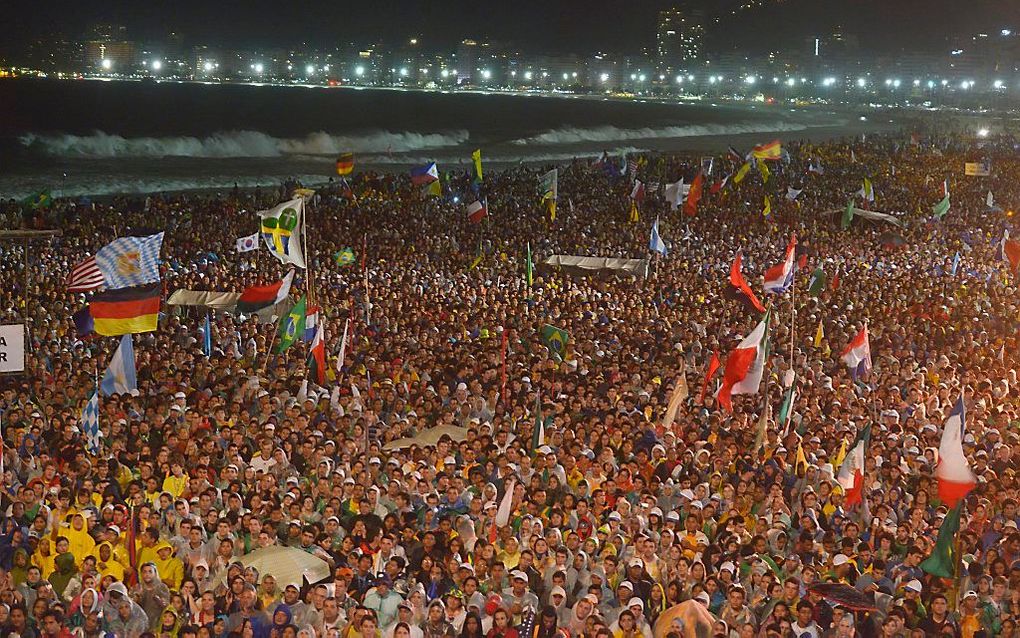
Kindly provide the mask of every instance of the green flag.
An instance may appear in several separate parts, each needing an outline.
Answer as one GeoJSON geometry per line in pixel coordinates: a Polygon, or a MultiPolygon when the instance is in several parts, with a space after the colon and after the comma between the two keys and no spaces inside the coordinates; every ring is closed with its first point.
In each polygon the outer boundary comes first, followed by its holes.
{"type": "Polygon", "coordinates": [[[542,341],[557,360],[561,360],[565,357],[569,336],[567,332],[550,324],[544,324],[541,330],[541,337],[542,341]]]}
{"type": "Polygon", "coordinates": [[[824,290],[827,284],[827,276],[823,269],[820,267],[813,271],[809,281],[808,294],[813,297],[818,297],[824,290]]]}
{"type": "Polygon", "coordinates": [[[306,300],[303,295],[291,310],[289,314],[281,319],[280,323],[278,343],[276,347],[276,353],[281,353],[287,350],[299,336],[303,335],[306,325],[306,300]]]}
{"type": "Polygon", "coordinates": [[[530,247],[530,241],[527,245],[526,260],[526,283],[529,288],[533,286],[533,266],[532,255],[530,247]]]}
{"type": "Polygon", "coordinates": [[[791,384],[781,406],[777,419],[779,427],[785,425],[791,414],[793,404],[796,398],[795,384],[791,384]]]}
{"type": "Polygon", "coordinates": [[[950,196],[947,194],[940,202],[933,207],[933,213],[936,218],[941,219],[947,214],[950,208],[950,196]]]}
{"type": "Polygon", "coordinates": [[[355,253],[351,247],[346,247],[334,254],[334,261],[339,266],[346,266],[355,263],[355,253]]]}
{"type": "Polygon", "coordinates": [[[40,191],[22,200],[22,205],[28,208],[35,210],[48,207],[52,201],[52,197],[48,191],[40,191]]]}
{"type": "Polygon", "coordinates": [[[954,541],[960,526],[960,518],[963,501],[960,501],[945,517],[940,527],[936,544],[932,554],[919,565],[926,572],[944,578],[954,578],[956,574],[957,554],[954,541]]]}
{"type": "Polygon", "coordinates": [[[535,420],[532,435],[532,456],[536,455],[538,448],[544,445],[545,438],[544,425],[544,421],[541,409],[541,396],[536,396],[535,415],[535,420]]]}
{"type": "Polygon", "coordinates": [[[842,217],[841,224],[841,230],[847,230],[850,226],[854,216],[853,200],[850,200],[847,205],[847,207],[842,217]]]}

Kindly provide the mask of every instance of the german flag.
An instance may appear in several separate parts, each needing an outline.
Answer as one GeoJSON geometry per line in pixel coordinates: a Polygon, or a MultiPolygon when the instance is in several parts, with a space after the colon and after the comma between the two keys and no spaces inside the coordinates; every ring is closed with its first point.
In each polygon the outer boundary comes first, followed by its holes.
{"type": "Polygon", "coordinates": [[[766,144],[755,146],[752,151],[752,154],[755,159],[770,161],[776,161],[782,159],[782,144],[778,139],[766,144]]]}
{"type": "Polygon", "coordinates": [[[110,290],[94,295],[89,304],[89,311],[93,318],[95,332],[100,335],[109,336],[155,331],[157,327],[158,315],[160,309],[162,285],[159,281],[149,285],[110,290]]]}
{"type": "Polygon", "coordinates": [[[336,163],[336,171],[339,176],[348,176],[354,171],[354,157],[353,153],[344,153],[337,158],[336,163]]]}

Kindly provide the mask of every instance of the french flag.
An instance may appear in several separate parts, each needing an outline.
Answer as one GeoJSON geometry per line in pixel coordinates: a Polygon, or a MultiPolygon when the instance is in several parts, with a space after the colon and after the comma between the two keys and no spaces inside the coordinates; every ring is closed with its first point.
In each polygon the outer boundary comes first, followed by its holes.
{"type": "Polygon", "coordinates": [[[965,430],[965,411],[962,394],[945,422],[939,449],[939,457],[936,473],[939,499],[951,509],[976,486],[976,478],[970,468],[962,447],[962,443],[965,430]]]}
{"type": "Polygon", "coordinates": [[[792,285],[794,280],[796,248],[797,244],[796,234],[793,234],[786,248],[785,257],[783,262],[774,266],[766,271],[764,277],[764,290],[769,293],[780,294],[785,293],[792,285]]]}
{"type": "Polygon", "coordinates": [[[432,162],[425,166],[413,168],[411,171],[411,180],[413,184],[418,185],[428,184],[436,181],[439,179],[438,170],[435,162],[432,162]]]}
{"type": "Polygon", "coordinates": [[[857,378],[862,375],[867,373],[871,369],[872,365],[869,336],[866,324],[863,329],[853,338],[841,354],[841,358],[851,371],[853,378],[857,378]]]}

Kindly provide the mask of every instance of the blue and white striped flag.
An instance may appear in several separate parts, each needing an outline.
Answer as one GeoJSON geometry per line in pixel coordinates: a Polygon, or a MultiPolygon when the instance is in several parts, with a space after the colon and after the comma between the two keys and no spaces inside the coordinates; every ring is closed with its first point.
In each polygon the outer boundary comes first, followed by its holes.
{"type": "Polygon", "coordinates": [[[100,389],[105,397],[115,394],[127,394],[137,390],[137,380],[135,358],[131,334],[124,334],[121,339],[121,343],[111,359],[100,385],[100,389]]]}
{"type": "Polygon", "coordinates": [[[99,410],[98,391],[96,391],[85,406],[82,412],[80,424],[81,429],[85,436],[86,451],[90,454],[95,455],[99,453],[101,445],[102,434],[99,429],[99,410]]]}
{"type": "Polygon", "coordinates": [[[97,252],[95,259],[108,288],[115,289],[152,283],[160,281],[159,266],[159,256],[164,232],[143,237],[121,237],[109,243],[97,252]]]}
{"type": "Polygon", "coordinates": [[[649,250],[660,253],[665,257],[668,253],[668,248],[666,244],[659,234],[659,221],[657,217],[652,227],[649,246],[649,250]]]}

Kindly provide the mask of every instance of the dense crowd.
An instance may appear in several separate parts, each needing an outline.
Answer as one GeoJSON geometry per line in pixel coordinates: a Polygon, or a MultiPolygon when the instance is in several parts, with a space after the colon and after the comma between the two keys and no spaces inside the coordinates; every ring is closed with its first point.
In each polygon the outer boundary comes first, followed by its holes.
{"type": "Polygon", "coordinates": [[[306,383],[307,344],[274,354],[276,324],[225,312],[211,313],[211,355],[203,352],[204,309],[164,305],[157,332],[134,335],[139,391],[100,399],[101,454],[88,454],[78,420],[118,339],[79,339],[70,317],[86,300],[65,291],[68,269],[118,235],[166,231],[162,254],[165,289],[234,291],[280,279],[285,271],[265,250],[237,254],[234,240],[257,230],[257,212],[288,198],[294,184],[264,191],[64,201],[34,211],[11,201],[0,205],[5,227],[60,228],[62,236],[30,245],[27,291],[20,244],[0,246],[0,319],[31,323],[26,375],[0,379],[3,440],[0,522],[0,637],[491,638],[646,638],[694,634],[684,617],[656,625],[677,604],[694,600],[711,616],[711,635],[727,637],[1020,636],[1020,541],[1018,505],[1017,287],[995,250],[1012,214],[985,206],[988,190],[1006,208],[1020,200],[1020,169],[1012,139],[977,140],[924,134],[785,145],[788,157],[713,193],[707,188],[741,166],[733,157],[717,157],[695,217],[671,209],[661,194],[666,183],[694,177],[701,158],[682,154],[635,156],[629,174],[581,159],[560,168],[557,215],[552,222],[538,204],[539,167],[486,171],[480,187],[464,172],[443,179],[444,196],[428,197],[404,175],[363,174],[318,190],[307,207],[309,269],[298,271],[292,296],[303,294],[322,309],[330,370],[326,384],[306,383]],[[732,414],[700,389],[713,351],[724,357],[761,319],[728,293],[729,266],[739,248],[750,284],[772,307],[770,356],[759,394],[735,396],[732,414]],[[967,498],[958,543],[960,575],[946,580],[922,571],[946,512],[933,478],[942,426],[961,393],[967,406],[965,453],[980,483],[967,498]],[[575,276],[540,265],[551,254],[650,258],[649,278],[575,276]],[[847,507],[836,479],[841,451],[870,423],[864,504],[847,507]],[[282,580],[295,556],[261,571],[246,561],[275,545],[326,566],[326,578],[282,580]],[[760,275],[777,262],[794,232],[800,261],[793,292],[765,296],[760,275]],[[895,214],[903,227],[857,219],[844,231],[839,218],[867,176],[875,187],[873,209],[895,214]],[[866,321],[875,367],[854,380],[838,354],[866,321]],[[821,581],[854,586],[878,610],[860,611],[808,590],[821,581]],[[471,225],[462,208],[477,187],[487,199],[489,217],[471,225]],[[666,407],[681,376],[691,388],[672,424],[662,426],[666,407]],[[570,335],[562,358],[542,343],[545,323],[570,335]],[[649,256],[649,230],[656,217],[670,253],[649,256]],[[991,160],[992,177],[963,177],[964,161],[991,160]],[[629,213],[634,176],[648,185],[635,222],[629,213]],[[948,216],[932,219],[946,179],[953,195],[948,216]],[[776,416],[791,381],[798,389],[786,424],[776,416]],[[820,267],[829,279],[824,292],[808,294],[809,274],[820,267]],[[332,255],[353,247],[356,263],[338,266],[332,255]],[[340,370],[336,365],[347,320],[351,337],[340,370]],[[537,267],[530,287],[525,276],[528,244],[537,267]],[[495,521],[509,489],[509,519],[495,521]],[[766,193],[774,210],[761,216],[766,193]]]}

